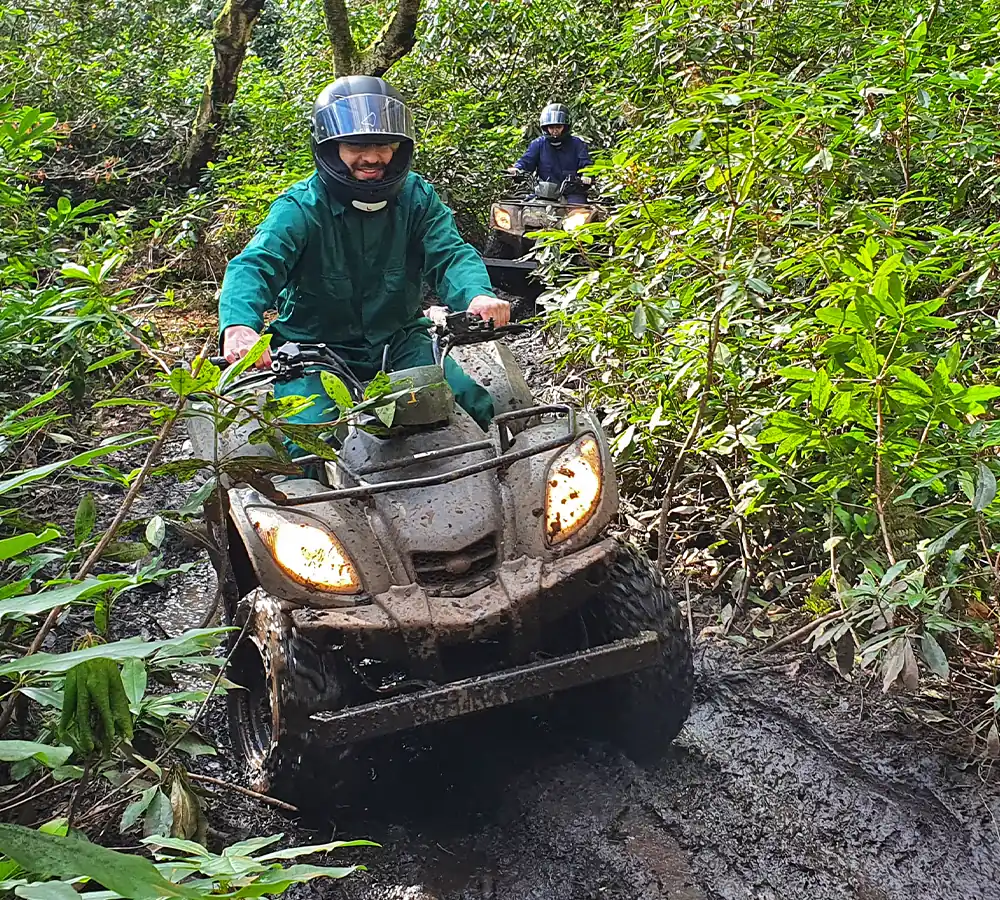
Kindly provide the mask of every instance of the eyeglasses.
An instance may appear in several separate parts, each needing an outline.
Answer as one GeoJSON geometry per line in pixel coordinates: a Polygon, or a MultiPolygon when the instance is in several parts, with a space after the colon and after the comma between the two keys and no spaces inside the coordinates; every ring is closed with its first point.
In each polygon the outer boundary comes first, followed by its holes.
{"type": "Polygon", "coordinates": [[[401,142],[397,142],[387,143],[365,143],[343,142],[343,146],[350,152],[364,152],[365,150],[372,149],[380,150],[388,148],[394,152],[399,149],[401,142]]]}

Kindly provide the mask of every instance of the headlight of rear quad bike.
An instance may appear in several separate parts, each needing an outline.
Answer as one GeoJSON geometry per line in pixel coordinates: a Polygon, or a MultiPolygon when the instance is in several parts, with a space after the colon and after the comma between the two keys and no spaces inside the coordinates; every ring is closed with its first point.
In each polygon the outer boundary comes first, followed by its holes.
{"type": "Polygon", "coordinates": [[[504,230],[510,230],[512,223],[511,215],[508,211],[501,209],[495,209],[493,213],[494,222],[497,227],[504,230]]]}
{"type": "Polygon", "coordinates": [[[278,565],[287,575],[300,584],[321,590],[341,594],[358,594],[362,586],[357,570],[339,540],[328,531],[297,516],[260,507],[247,509],[248,518],[278,565]]]}
{"type": "Polygon", "coordinates": [[[578,210],[571,213],[562,219],[561,225],[564,231],[571,232],[581,227],[590,221],[592,213],[587,210],[578,210]]]}
{"type": "Polygon", "coordinates": [[[546,538],[550,544],[557,544],[569,538],[583,527],[596,512],[601,495],[603,470],[600,449],[596,440],[592,435],[587,435],[564,450],[554,461],[549,468],[546,487],[546,538]]]}

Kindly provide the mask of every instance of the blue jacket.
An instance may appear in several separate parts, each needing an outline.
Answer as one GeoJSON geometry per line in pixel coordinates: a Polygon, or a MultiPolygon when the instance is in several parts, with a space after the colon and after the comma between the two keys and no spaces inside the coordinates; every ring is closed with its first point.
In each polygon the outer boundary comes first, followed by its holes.
{"type": "Polygon", "coordinates": [[[581,138],[569,134],[562,142],[560,147],[555,147],[542,135],[531,142],[523,156],[515,163],[515,167],[523,171],[537,174],[539,180],[560,183],[568,176],[577,173],[583,168],[591,165],[588,146],[581,138]]]}

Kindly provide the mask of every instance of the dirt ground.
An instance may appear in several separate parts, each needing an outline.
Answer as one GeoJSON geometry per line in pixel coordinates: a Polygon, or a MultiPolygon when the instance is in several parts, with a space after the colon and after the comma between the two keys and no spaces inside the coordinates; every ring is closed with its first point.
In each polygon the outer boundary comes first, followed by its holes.
{"type": "MultiPolygon", "coordinates": [[[[797,900],[900,900],[996,897],[1000,876],[1000,792],[989,770],[937,754],[913,733],[901,733],[889,699],[843,682],[827,666],[799,652],[756,664],[727,647],[704,641],[698,646],[696,703],[686,727],[668,754],[651,764],[637,765],[615,748],[560,731],[544,710],[501,710],[385,740],[375,750],[360,803],[348,809],[331,807],[326,821],[306,828],[252,799],[221,790],[208,802],[209,818],[218,841],[283,831],[295,843],[367,837],[383,847],[353,851],[346,857],[366,864],[369,870],[341,883],[316,883],[298,895],[349,900],[797,900]]],[[[138,595],[127,615],[130,630],[161,634],[197,625],[214,592],[214,572],[192,550],[179,550],[177,555],[197,565],[163,594],[138,595]]],[[[222,701],[217,703],[203,730],[219,743],[219,757],[197,759],[194,769],[238,784],[243,775],[229,748],[222,701]]]]}

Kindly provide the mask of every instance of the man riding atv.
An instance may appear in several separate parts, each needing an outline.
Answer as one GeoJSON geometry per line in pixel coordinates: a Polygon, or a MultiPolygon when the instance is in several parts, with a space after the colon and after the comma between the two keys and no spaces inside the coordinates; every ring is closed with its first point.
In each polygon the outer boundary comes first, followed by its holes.
{"type": "Polygon", "coordinates": [[[603,218],[604,210],[588,201],[590,178],[579,173],[591,163],[586,142],[570,134],[570,115],[565,105],[553,103],[545,107],[539,120],[545,135],[534,140],[525,153],[506,173],[511,180],[510,188],[491,207],[488,233],[484,244],[483,257],[493,284],[526,299],[532,299],[540,293],[543,285],[533,276],[538,261],[525,257],[535,244],[531,233],[559,229],[570,231],[603,218]]]}
{"type": "MultiPolygon", "coordinates": [[[[571,121],[568,108],[562,104],[552,102],[542,110],[539,123],[544,135],[533,140],[527,150],[511,169],[511,173],[537,174],[539,181],[559,184],[569,177],[578,175],[580,170],[591,165],[588,146],[582,139],[570,133],[571,121]]],[[[574,192],[565,198],[568,205],[581,205],[587,202],[586,185],[578,182],[574,192]]]]}
{"type": "Polygon", "coordinates": [[[279,198],[246,250],[229,264],[219,302],[226,360],[244,357],[257,339],[268,306],[279,309],[271,330],[280,340],[251,373],[237,371],[213,398],[193,396],[186,417],[194,455],[201,459],[240,461],[239,472],[218,477],[227,503],[205,502],[225,624],[231,627],[229,715],[234,750],[244,762],[250,784],[321,816],[366,785],[368,749],[382,736],[575,690],[556,711],[585,732],[613,738],[635,755],[656,754],[681,731],[694,693],[691,647],[677,600],[650,559],[608,533],[619,511],[618,489],[608,440],[595,413],[565,403],[538,405],[502,339],[527,326],[508,325],[508,305],[492,296],[482,260],[457,234],[451,215],[428,184],[408,170],[413,146],[412,119],[397,93],[380,79],[351,77],[334,82],[316,101],[312,127],[317,173],[279,198]],[[322,424],[334,420],[322,375],[333,376],[352,407],[334,458],[298,454],[304,477],[276,478],[281,447],[258,441],[256,409],[274,395],[319,396],[306,421],[322,424]],[[421,316],[421,275],[454,312],[430,331],[421,316]],[[370,406],[367,389],[381,371],[397,389],[370,406]]]}
{"type": "MultiPolygon", "coordinates": [[[[504,325],[509,321],[509,304],[496,298],[478,252],[459,237],[452,215],[429,183],[410,170],[414,144],[413,119],[400,94],[381,78],[348,75],[327,86],[315,100],[311,122],[311,144],[317,171],[278,197],[247,247],[228,264],[220,294],[219,313],[223,354],[230,363],[245,355],[259,338],[267,309],[277,309],[278,317],[268,330],[281,342],[324,342],[345,360],[359,380],[368,381],[384,366],[397,369],[433,364],[432,344],[421,311],[421,278],[425,278],[447,307],[504,325]]],[[[449,358],[444,372],[459,405],[485,430],[494,415],[490,394],[449,358]]],[[[336,421],[339,412],[331,406],[316,372],[303,378],[275,386],[276,396],[319,396],[319,400],[293,420],[306,425],[336,421]]],[[[268,369],[272,358],[267,352],[256,365],[268,369]]]]}

